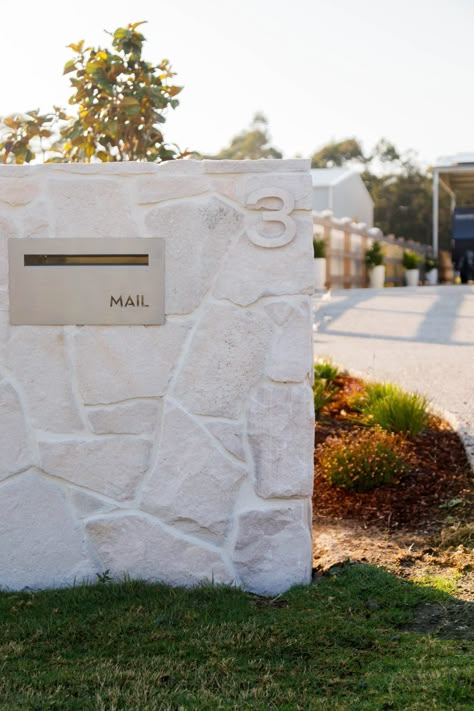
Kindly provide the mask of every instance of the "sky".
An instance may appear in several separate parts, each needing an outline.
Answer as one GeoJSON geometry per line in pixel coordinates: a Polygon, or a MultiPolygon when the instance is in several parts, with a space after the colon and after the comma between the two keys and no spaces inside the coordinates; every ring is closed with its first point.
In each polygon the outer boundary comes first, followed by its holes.
{"type": "Polygon", "coordinates": [[[146,20],[144,58],[154,63],[168,57],[176,74],[175,82],[184,87],[178,108],[169,114],[164,129],[165,139],[187,149],[212,154],[228,144],[233,136],[247,128],[257,110],[266,115],[273,144],[287,157],[307,157],[330,141],[356,136],[368,152],[382,136],[393,142],[401,151],[416,150],[422,164],[431,165],[438,156],[474,151],[474,58],[472,34],[474,23],[474,0],[263,0],[126,0],[83,0],[73,5],[51,0],[47,3],[3,3],[1,13],[2,21],[0,115],[38,108],[45,112],[55,105],[66,105],[71,92],[67,76],[61,76],[64,63],[73,56],[67,45],[83,38],[88,46],[109,45],[108,32],[132,22],[146,20]]]}

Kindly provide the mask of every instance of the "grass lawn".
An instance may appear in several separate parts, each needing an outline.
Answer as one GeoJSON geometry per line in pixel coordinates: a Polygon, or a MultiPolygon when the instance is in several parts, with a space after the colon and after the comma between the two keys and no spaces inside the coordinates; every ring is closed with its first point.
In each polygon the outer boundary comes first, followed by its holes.
{"type": "Polygon", "coordinates": [[[452,599],[446,592],[401,580],[383,570],[361,564],[344,564],[305,588],[297,588],[273,600],[222,587],[204,587],[188,591],[134,582],[119,584],[105,583],[62,590],[33,593],[0,593],[0,708],[10,711],[17,709],[325,709],[413,709],[474,709],[474,645],[470,641],[442,639],[401,629],[414,618],[416,607],[422,604],[446,605],[452,599]]]}

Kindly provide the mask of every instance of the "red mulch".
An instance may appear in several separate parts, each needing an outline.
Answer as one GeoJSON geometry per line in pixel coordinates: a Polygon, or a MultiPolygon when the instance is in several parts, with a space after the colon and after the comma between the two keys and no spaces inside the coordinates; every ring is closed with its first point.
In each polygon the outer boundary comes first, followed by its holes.
{"type": "MultiPolygon", "coordinates": [[[[440,528],[450,511],[449,501],[456,506],[455,499],[463,499],[464,513],[469,502],[474,502],[473,475],[461,440],[448,424],[440,418],[432,417],[428,428],[418,436],[408,439],[410,454],[410,471],[397,484],[380,487],[368,493],[349,492],[333,487],[319,472],[317,459],[315,455],[315,484],[313,502],[315,517],[335,520],[352,519],[368,526],[375,526],[392,530],[433,531],[440,528]]],[[[336,381],[338,393],[334,401],[325,407],[315,427],[315,445],[321,443],[330,435],[359,426],[353,421],[355,413],[351,412],[347,400],[348,395],[363,387],[362,381],[347,375],[340,375],[336,381]]]]}

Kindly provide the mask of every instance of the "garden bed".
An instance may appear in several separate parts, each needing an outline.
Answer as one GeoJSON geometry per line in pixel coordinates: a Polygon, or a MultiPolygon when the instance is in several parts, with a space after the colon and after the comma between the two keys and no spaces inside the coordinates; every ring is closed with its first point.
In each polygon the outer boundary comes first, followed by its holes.
{"type": "MultiPolygon", "coordinates": [[[[463,445],[457,433],[442,418],[432,415],[425,429],[418,435],[406,438],[408,471],[398,482],[361,493],[334,487],[323,474],[315,451],[315,484],[313,502],[314,524],[314,563],[316,571],[324,571],[346,559],[378,565],[404,578],[425,580],[466,600],[474,600],[474,497],[473,474],[463,445]]],[[[360,414],[351,407],[352,395],[365,389],[363,381],[341,372],[334,381],[336,391],[332,401],[323,407],[315,428],[315,445],[320,445],[329,437],[363,428],[360,414]]]]}

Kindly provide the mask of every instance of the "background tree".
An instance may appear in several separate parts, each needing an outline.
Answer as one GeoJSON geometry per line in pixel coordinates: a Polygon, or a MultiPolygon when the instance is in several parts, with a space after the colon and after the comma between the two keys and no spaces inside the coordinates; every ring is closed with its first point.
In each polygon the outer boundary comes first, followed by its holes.
{"type": "Polygon", "coordinates": [[[394,175],[378,176],[372,174],[370,178],[371,194],[374,201],[374,223],[386,233],[392,233],[398,236],[403,236],[427,244],[431,244],[432,238],[432,187],[430,178],[418,170],[413,170],[394,175]]]}
{"type": "Polygon", "coordinates": [[[112,35],[112,49],[84,47],[84,41],[69,45],[75,56],[64,66],[64,74],[68,74],[74,91],[68,103],[77,106],[77,115],[69,118],[65,111],[56,107],[52,113],[41,114],[37,111],[9,116],[0,120],[0,157],[3,162],[28,163],[37,157],[39,147],[43,159],[68,162],[112,161],[131,160],[161,161],[178,157],[178,149],[165,143],[161,128],[168,108],[176,108],[179,102],[175,97],[182,90],[172,82],[174,76],[168,60],[164,59],[157,66],[141,59],[145,38],[137,28],[144,23],[139,22],[117,29],[112,35]]]}
{"type": "MultiPolygon", "coordinates": [[[[432,245],[432,179],[430,171],[424,170],[418,165],[413,154],[409,153],[402,155],[390,144],[379,142],[380,152],[376,148],[368,168],[361,174],[374,202],[374,224],[387,234],[393,234],[417,241],[424,244],[432,245]],[[374,163],[379,166],[379,170],[374,169],[374,163]],[[379,171],[382,163],[383,172],[379,171]],[[388,145],[388,150],[384,150],[388,145]]],[[[450,199],[446,194],[440,193],[439,230],[441,248],[450,250],[451,219],[450,212],[450,199]]]]}
{"type": "Polygon", "coordinates": [[[228,147],[224,148],[216,155],[205,157],[219,159],[232,159],[236,160],[245,159],[274,158],[282,158],[282,153],[276,148],[270,144],[271,140],[269,135],[267,118],[261,113],[256,113],[248,129],[235,136],[228,147]]]}
{"type": "Polygon", "coordinates": [[[365,163],[366,159],[364,155],[360,144],[356,138],[349,138],[338,142],[331,142],[319,150],[314,153],[311,159],[311,168],[322,168],[339,167],[353,162],[360,163],[365,163]]]}

